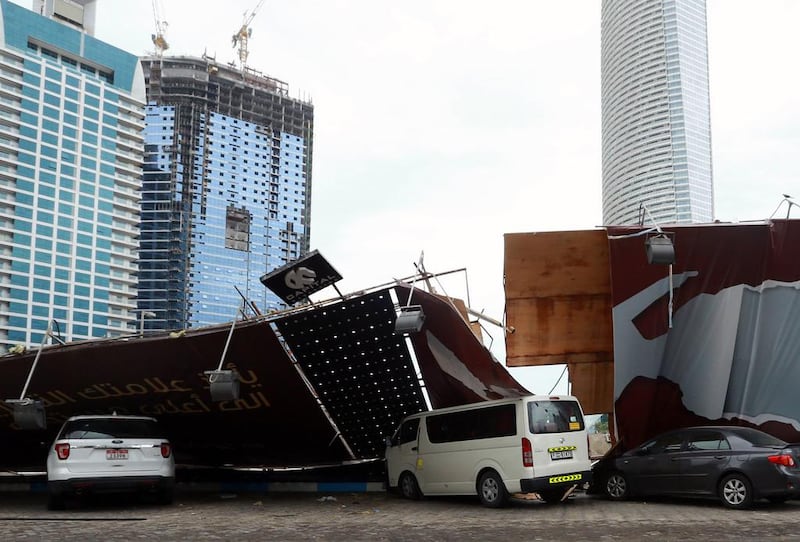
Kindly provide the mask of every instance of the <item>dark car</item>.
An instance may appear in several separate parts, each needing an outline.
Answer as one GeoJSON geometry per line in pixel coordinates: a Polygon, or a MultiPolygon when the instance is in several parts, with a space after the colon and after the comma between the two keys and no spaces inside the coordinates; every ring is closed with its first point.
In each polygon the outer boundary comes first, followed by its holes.
{"type": "Polygon", "coordinates": [[[752,428],[731,426],[705,426],[673,430],[651,439],[639,446],[614,457],[610,454],[596,463],[593,468],[593,478],[596,482],[595,491],[604,493],[609,499],[620,500],[634,496],[711,496],[719,498],[725,506],[737,509],[747,508],[757,499],[766,499],[772,502],[780,502],[800,496],[800,444],[789,444],[766,433],[752,428]]]}

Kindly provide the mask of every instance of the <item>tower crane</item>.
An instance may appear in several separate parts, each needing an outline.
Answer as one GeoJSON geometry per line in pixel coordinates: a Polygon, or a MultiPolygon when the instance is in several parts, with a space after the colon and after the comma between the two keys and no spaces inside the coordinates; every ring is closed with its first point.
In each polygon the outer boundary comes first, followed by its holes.
{"type": "Polygon", "coordinates": [[[156,48],[156,53],[158,57],[162,56],[164,51],[168,49],[169,45],[166,40],[166,31],[168,24],[162,17],[159,0],[152,0],[152,4],[156,31],[151,37],[152,41],[156,48]]]}
{"type": "Polygon", "coordinates": [[[233,47],[238,47],[238,55],[242,70],[246,67],[247,58],[249,53],[248,48],[248,41],[252,34],[252,29],[250,28],[250,24],[265,0],[259,0],[259,1],[255,8],[249,12],[245,12],[243,18],[243,22],[239,30],[233,35],[232,39],[233,47]]]}

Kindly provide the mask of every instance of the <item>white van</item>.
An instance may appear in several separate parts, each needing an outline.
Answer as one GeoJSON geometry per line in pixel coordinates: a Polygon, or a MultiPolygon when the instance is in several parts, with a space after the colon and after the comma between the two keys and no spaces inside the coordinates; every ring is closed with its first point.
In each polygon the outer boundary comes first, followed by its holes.
{"type": "Polygon", "coordinates": [[[404,419],[392,437],[387,439],[386,462],[389,489],[398,488],[404,497],[417,499],[424,495],[478,495],[483,504],[490,507],[502,507],[513,493],[537,493],[547,502],[561,501],[574,486],[590,482],[591,470],[588,448],[588,439],[581,407],[577,399],[571,396],[525,396],[514,398],[482,402],[414,414],[404,419]]]}

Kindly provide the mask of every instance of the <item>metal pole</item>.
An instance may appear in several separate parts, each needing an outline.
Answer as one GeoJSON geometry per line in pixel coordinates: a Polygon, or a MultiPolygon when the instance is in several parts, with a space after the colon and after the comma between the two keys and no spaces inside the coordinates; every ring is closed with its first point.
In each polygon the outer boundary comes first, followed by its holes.
{"type": "Polygon", "coordinates": [[[51,332],[52,320],[48,324],[46,331],[36,355],[28,375],[21,394],[20,397],[20,401],[24,400],[26,392],[40,357],[44,344],[51,332]]]}
{"type": "MultiPolygon", "coordinates": [[[[221,371],[226,355],[229,346],[234,330],[238,316],[238,310],[236,315],[235,315],[229,331],[229,332],[222,354],[217,371],[221,371]]],[[[238,309],[243,311],[244,305],[244,301],[242,307],[242,308],[238,309]]]]}

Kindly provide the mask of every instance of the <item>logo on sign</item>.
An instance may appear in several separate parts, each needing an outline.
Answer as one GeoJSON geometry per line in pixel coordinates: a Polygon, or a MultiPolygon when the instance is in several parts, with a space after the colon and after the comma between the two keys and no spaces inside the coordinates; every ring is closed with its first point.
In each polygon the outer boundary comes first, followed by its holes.
{"type": "Polygon", "coordinates": [[[326,287],[333,284],[342,278],[330,264],[317,251],[313,251],[300,260],[276,269],[260,278],[261,282],[285,302],[290,304],[303,299],[307,300],[309,295],[326,287]]]}
{"type": "Polygon", "coordinates": [[[316,272],[305,267],[299,267],[288,272],[285,276],[284,281],[287,287],[297,290],[300,290],[314,283],[316,279],[316,272]]]}

